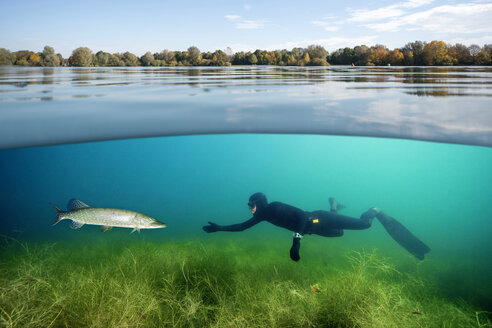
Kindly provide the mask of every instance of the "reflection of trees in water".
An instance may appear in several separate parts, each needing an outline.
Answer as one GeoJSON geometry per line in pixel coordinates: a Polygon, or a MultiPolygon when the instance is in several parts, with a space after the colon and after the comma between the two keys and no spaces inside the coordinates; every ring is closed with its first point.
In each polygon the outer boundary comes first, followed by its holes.
{"type": "Polygon", "coordinates": [[[54,83],[54,79],[53,77],[54,73],[54,69],[52,68],[46,68],[42,70],[43,77],[41,81],[41,84],[52,84],[54,83]]]}

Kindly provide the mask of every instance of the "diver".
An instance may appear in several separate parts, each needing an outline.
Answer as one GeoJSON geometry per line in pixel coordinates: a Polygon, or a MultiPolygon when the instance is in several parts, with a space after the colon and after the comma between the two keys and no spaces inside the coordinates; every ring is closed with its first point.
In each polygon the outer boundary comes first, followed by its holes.
{"type": "Polygon", "coordinates": [[[372,207],[357,218],[342,215],[337,213],[346,206],[344,206],[331,197],[329,198],[330,206],[330,211],[320,210],[308,212],[287,204],[279,202],[268,203],[266,196],[262,193],[255,193],[249,199],[248,206],[254,216],[243,223],[228,225],[219,225],[212,222],[202,228],[207,233],[222,231],[242,231],[251,227],[262,221],[266,221],[294,232],[292,245],[290,249],[290,258],[295,261],[299,260],[300,241],[304,234],[314,234],[326,237],[339,237],[343,235],[345,229],[352,230],[362,230],[371,227],[373,221],[376,217],[393,239],[419,260],[423,260],[426,253],[431,249],[416,237],[399,222],[376,207],[372,207]]]}

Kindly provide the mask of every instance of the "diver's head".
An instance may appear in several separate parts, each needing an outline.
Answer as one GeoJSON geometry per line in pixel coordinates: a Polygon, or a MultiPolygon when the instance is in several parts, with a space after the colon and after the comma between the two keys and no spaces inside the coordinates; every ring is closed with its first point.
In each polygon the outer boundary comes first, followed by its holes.
{"type": "Polygon", "coordinates": [[[248,206],[253,214],[254,216],[257,212],[261,212],[268,204],[266,196],[262,193],[259,192],[254,194],[249,198],[248,206]]]}

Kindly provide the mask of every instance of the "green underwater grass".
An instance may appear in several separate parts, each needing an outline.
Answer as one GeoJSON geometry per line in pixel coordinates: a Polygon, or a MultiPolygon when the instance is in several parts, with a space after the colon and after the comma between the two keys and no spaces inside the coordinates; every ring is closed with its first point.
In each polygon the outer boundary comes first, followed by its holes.
{"type": "Polygon", "coordinates": [[[322,240],[311,240],[301,251],[301,262],[295,263],[288,258],[289,239],[251,240],[237,236],[215,235],[214,238],[160,242],[140,240],[129,243],[112,240],[93,242],[23,243],[6,238],[0,248],[0,327],[492,327],[490,316],[471,305],[443,297],[432,282],[423,278],[419,272],[420,262],[407,259],[415,269],[402,273],[394,260],[382,256],[375,250],[356,251],[332,249],[328,253],[322,240]]]}

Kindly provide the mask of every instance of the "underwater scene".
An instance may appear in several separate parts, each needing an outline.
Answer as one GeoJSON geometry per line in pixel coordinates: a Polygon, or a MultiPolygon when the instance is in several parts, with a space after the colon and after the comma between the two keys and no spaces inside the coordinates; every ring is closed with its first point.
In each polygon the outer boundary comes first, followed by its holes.
{"type": "Polygon", "coordinates": [[[86,69],[0,68],[0,212],[0,327],[492,327],[492,160],[491,69],[481,68],[282,68],[233,68],[86,69]]]}

